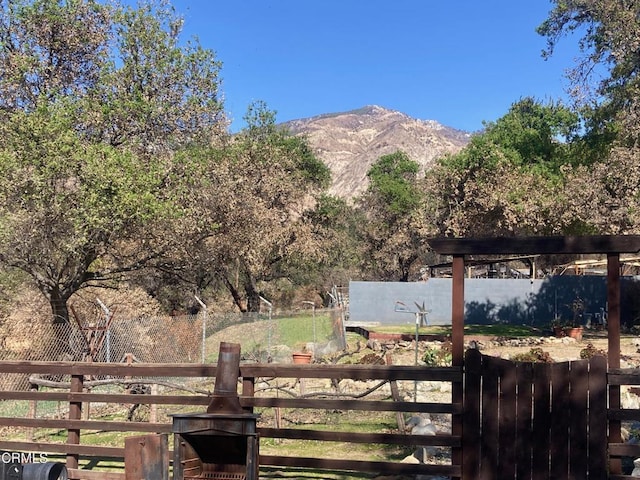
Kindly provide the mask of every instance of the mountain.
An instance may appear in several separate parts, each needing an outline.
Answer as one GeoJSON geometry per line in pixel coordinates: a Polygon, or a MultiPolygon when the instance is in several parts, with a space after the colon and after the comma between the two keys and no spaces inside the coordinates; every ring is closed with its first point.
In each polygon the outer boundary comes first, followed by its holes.
{"type": "Polygon", "coordinates": [[[283,124],[292,134],[306,136],[316,155],[330,168],[333,178],[330,193],[350,200],[363,192],[368,184],[367,173],[371,165],[381,156],[402,150],[413,160],[419,163],[422,172],[431,167],[435,159],[447,153],[455,153],[468,144],[471,134],[445,126],[433,120],[419,120],[400,112],[373,105],[350,111],[339,113],[325,114],[309,118],[290,121],[283,124]]]}

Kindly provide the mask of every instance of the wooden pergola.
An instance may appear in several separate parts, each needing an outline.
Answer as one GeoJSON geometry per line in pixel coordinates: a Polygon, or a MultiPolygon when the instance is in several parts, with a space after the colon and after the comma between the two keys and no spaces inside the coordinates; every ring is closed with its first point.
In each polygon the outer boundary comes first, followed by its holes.
{"type": "MultiPolygon", "coordinates": [[[[556,254],[599,254],[607,256],[608,344],[608,368],[620,368],[620,255],[640,252],[640,236],[636,235],[612,236],[597,236],[520,237],[472,238],[436,238],[429,240],[430,247],[438,254],[452,256],[452,358],[454,366],[464,366],[464,295],[465,256],[556,254]]],[[[609,404],[611,408],[620,408],[620,386],[610,385],[609,390],[609,404]]],[[[610,441],[621,441],[621,428],[620,421],[611,420],[610,425],[610,441]]],[[[463,396],[462,384],[453,384],[453,402],[462,402],[463,396]]],[[[453,434],[460,434],[462,429],[461,418],[453,420],[453,434]]],[[[611,465],[612,471],[621,469],[619,465],[611,465]]],[[[454,452],[454,456],[461,455],[461,452],[454,452]]]]}

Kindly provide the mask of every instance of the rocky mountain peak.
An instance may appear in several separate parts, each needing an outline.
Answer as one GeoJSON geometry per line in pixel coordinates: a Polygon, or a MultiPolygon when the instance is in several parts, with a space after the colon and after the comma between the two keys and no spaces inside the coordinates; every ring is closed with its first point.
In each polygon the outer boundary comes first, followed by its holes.
{"type": "Polygon", "coordinates": [[[333,177],[330,193],[348,199],[352,199],[364,192],[368,184],[367,173],[371,165],[382,156],[402,150],[420,165],[422,173],[432,166],[435,159],[449,153],[455,153],[465,146],[470,138],[470,134],[443,125],[434,120],[422,120],[413,118],[401,112],[374,105],[369,105],[358,109],[345,112],[324,114],[309,118],[290,121],[284,125],[295,135],[305,135],[316,154],[331,169],[333,177]]]}

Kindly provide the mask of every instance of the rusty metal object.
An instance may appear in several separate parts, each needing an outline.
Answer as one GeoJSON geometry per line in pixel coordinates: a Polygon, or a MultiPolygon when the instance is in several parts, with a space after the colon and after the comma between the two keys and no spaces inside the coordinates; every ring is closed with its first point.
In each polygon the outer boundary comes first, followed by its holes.
{"type": "Polygon", "coordinates": [[[258,480],[258,453],[259,447],[256,426],[258,415],[245,411],[240,405],[237,387],[239,377],[240,345],[223,342],[220,347],[214,392],[206,413],[177,414],[173,415],[174,450],[173,473],[173,480],[194,480],[198,479],[221,480],[258,480]]]}
{"type": "Polygon", "coordinates": [[[207,409],[207,413],[244,413],[239,401],[237,390],[237,386],[239,375],[240,352],[241,345],[224,342],[220,342],[219,353],[215,385],[212,399],[207,409]]]}
{"type": "Polygon", "coordinates": [[[125,480],[151,479],[160,480],[169,480],[169,463],[168,434],[151,434],[148,435],[125,438],[125,480]]]}

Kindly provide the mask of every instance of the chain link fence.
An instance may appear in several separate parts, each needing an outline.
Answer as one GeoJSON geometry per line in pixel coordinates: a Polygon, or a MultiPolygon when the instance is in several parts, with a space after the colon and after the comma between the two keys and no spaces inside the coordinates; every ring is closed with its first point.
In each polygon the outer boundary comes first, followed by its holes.
{"type": "MultiPolygon", "coordinates": [[[[207,313],[206,309],[195,315],[128,318],[107,318],[91,323],[37,323],[18,329],[0,331],[0,361],[14,360],[27,361],[67,361],[173,363],[216,363],[220,341],[240,343],[244,360],[263,362],[290,362],[294,351],[305,350],[313,352],[318,358],[345,349],[344,317],[342,309],[314,309],[293,312],[249,314],[223,313],[207,313]]],[[[28,388],[28,379],[16,375],[0,379],[0,389],[28,388]]]]}

